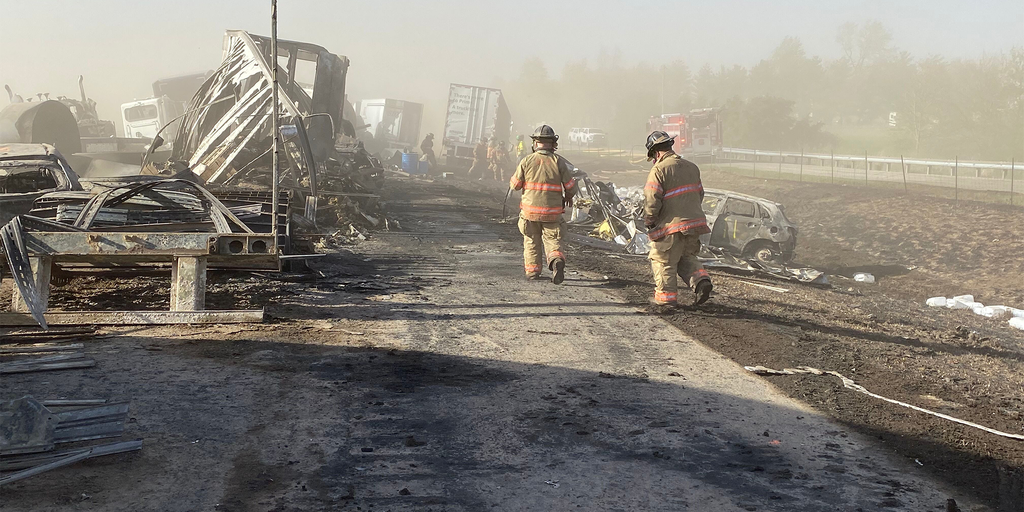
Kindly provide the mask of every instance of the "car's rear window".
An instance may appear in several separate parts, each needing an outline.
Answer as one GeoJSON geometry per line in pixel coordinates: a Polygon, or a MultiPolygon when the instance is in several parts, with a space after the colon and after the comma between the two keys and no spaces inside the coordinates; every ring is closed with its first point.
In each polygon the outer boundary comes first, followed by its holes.
{"type": "Polygon", "coordinates": [[[0,176],[0,193],[7,194],[32,193],[57,188],[58,185],[52,170],[41,167],[39,169],[23,172],[20,171],[6,176],[0,176]]]}
{"type": "Polygon", "coordinates": [[[756,217],[756,207],[754,202],[735,198],[729,198],[726,204],[726,213],[738,215],[746,217],[756,217]]]}

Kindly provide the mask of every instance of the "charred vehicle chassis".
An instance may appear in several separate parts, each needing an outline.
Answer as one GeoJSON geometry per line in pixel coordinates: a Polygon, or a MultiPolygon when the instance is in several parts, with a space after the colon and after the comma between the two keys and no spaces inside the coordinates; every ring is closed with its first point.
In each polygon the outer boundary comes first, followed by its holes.
{"type": "Polygon", "coordinates": [[[786,217],[782,205],[765,199],[723,190],[706,189],[702,206],[712,233],[701,238],[705,246],[719,248],[728,252],[764,263],[779,263],[791,261],[795,252],[797,237],[797,227],[786,217]]]}

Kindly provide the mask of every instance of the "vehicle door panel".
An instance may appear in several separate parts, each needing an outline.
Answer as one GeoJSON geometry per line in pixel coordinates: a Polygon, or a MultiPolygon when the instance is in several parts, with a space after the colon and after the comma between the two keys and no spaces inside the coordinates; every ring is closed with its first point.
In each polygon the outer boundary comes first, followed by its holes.
{"type": "Polygon", "coordinates": [[[741,253],[748,243],[757,237],[764,223],[758,213],[757,205],[753,202],[743,199],[729,197],[725,202],[725,206],[712,228],[710,245],[724,248],[736,253],[741,253]]]}

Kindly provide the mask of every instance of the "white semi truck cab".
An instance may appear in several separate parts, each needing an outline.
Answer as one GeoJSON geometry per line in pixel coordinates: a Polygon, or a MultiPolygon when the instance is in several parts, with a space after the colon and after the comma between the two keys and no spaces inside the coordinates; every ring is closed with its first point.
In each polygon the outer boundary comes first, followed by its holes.
{"type": "MultiPolygon", "coordinates": [[[[164,96],[157,98],[152,98],[125,103],[121,107],[124,131],[125,137],[151,139],[155,138],[160,128],[181,114],[181,105],[164,96]]],[[[163,139],[172,140],[177,127],[171,125],[162,135],[163,139]]]]}

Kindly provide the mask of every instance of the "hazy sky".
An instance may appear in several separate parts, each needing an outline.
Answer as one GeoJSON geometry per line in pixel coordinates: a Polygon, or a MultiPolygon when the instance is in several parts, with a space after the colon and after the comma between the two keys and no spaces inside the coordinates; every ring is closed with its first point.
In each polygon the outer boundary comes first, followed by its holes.
{"type": "MultiPolygon", "coordinates": [[[[842,22],[880,19],[894,32],[895,45],[918,56],[974,57],[1024,45],[1024,0],[779,0],[764,3],[750,0],[692,1],[535,1],[503,2],[436,0],[432,2],[385,0],[369,1],[279,0],[279,37],[316,43],[350,58],[349,98],[391,97],[426,103],[427,131],[439,131],[449,81],[491,86],[498,77],[514,77],[525,57],[540,56],[555,75],[566,61],[595,57],[603,50],[620,53],[623,63],[681,59],[695,69],[706,63],[750,65],[765,57],[786,35],[801,38],[809,54],[835,58],[840,52],[834,36],[842,22]]],[[[223,31],[237,28],[269,36],[269,0],[133,0],[0,0],[3,28],[0,32],[0,81],[24,95],[40,92],[77,96],[77,75],[85,74],[87,91],[99,102],[101,115],[118,123],[119,104],[151,95],[151,83],[159,78],[214,69],[220,61],[223,31]]]]}

